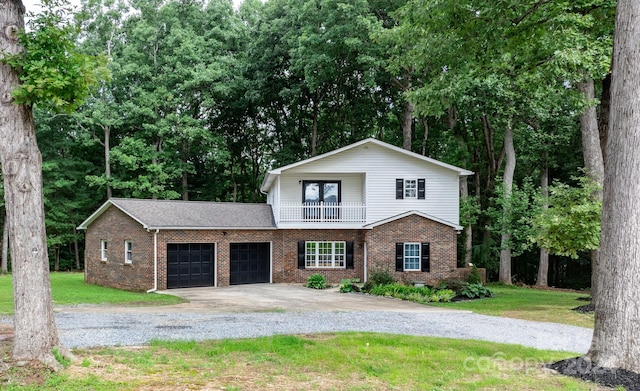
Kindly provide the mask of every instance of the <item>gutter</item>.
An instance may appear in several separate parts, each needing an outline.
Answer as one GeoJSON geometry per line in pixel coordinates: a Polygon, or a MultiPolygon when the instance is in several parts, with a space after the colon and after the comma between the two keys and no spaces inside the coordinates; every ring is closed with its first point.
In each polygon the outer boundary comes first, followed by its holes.
{"type": "Polygon", "coordinates": [[[157,240],[157,236],[159,232],[159,228],[158,230],[157,228],[154,234],[154,287],[146,292],[149,293],[157,291],[158,283],[158,261],[157,240]]]}

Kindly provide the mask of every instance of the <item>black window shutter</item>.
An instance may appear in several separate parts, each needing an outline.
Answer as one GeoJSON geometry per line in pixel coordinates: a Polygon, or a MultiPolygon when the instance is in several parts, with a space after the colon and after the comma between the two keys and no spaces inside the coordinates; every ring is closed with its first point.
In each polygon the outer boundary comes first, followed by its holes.
{"type": "Polygon", "coordinates": [[[421,271],[424,272],[430,272],[430,244],[428,243],[422,243],[421,246],[421,271]]]}
{"type": "Polygon", "coordinates": [[[396,271],[403,271],[404,269],[404,243],[396,243],[396,271]]]}
{"type": "Polygon", "coordinates": [[[422,179],[418,179],[418,187],[417,198],[420,199],[425,199],[425,180],[423,177],[422,179]]]}
{"type": "Polygon", "coordinates": [[[346,242],[346,269],[354,269],[354,243],[353,241],[350,241],[346,242]]]}
{"type": "Polygon", "coordinates": [[[404,180],[402,179],[396,179],[396,199],[403,199],[404,191],[404,180]]]}
{"type": "Polygon", "coordinates": [[[298,269],[305,269],[305,260],[306,250],[305,241],[298,241],[298,269]]]}

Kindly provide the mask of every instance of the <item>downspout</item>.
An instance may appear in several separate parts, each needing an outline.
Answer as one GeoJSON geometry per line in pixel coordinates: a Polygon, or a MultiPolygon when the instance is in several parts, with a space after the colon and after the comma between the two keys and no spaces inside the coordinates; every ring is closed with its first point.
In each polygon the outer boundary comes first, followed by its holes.
{"type": "Polygon", "coordinates": [[[159,228],[158,230],[157,228],[154,234],[154,287],[146,292],[149,293],[153,292],[157,290],[158,282],[158,261],[157,240],[157,236],[159,232],[159,228]]]}
{"type": "Polygon", "coordinates": [[[367,281],[367,274],[368,276],[367,269],[367,262],[368,258],[367,249],[367,242],[365,241],[363,242],[364,256],[364,275],[363,282],[366,283],[367,281]]]}

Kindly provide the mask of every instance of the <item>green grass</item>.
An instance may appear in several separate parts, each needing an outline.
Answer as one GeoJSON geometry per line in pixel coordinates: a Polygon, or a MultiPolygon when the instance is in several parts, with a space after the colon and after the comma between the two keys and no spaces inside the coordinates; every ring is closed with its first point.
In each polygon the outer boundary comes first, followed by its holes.
{"type": "MultiPolygon", "coordinates": [[[[107,304],[130,305],[168,305],[181,303],[185,300],[175,296],[162,294],[130,292],[116,289],[86,284],[82,273],[51,273],[52,294],[54,305],[63,305],[92,304],[96,305],[107,304]]],[[[0,275],[0,314],[13,314],[13,299],[12,279],[11,275],[0,275]]]]}
{"type": "Polygon", "coordinates": [[[446,303],[429,303],[437,306],[457,309],[470,310],[476,313],[539,321],[553,322],[593,328],[594,314],[580,314],[570,309],[587,304],[588,302],[577,300],[581,297],[587,297],[589,293],[577,293],[554,290],[544,290],[512,286],[490,285],[496,297],[477,300],[446,303]]]}
{"type": "Polygon", "coordinates": [[[519,346],[473,341],[367,333],[343,333],[297,336],[280,336],[252,339],[210,341],[199,343],[191,341],[157,341],[144,348],[115,348],[75,351],[79,359],[63,371],[53,374],[45,374],[40,384],[20,385],[20,375],[15,373],[0,377],[6,390],[66,390],[209,389],[244,390],[267,389],[298,390],[510,390],[593,390],[595,385],[543,371],[541,365],[572,356],[566,353],[536,350],[519,346]],[[5,381],[12,375],[10,384],[5,381]]]}

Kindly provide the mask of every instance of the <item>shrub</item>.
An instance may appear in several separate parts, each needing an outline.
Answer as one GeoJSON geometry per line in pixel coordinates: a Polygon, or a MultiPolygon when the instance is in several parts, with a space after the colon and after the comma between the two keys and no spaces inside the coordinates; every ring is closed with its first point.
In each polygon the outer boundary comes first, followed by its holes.
{"type": "Polygon", "coordinates": [[[466,281],[470,284],[481,284],[482,282],[481,276],[479,271],[477,267],[474,265],[472,265],[470,273],[466,281]]]}
{"type": "Polygon", "coordinates": [[[369,277],[367,281],[363,286],[362,291],[366,292],[370,292],[373,287],[383,285],[388,285],[396,283],[396,279],[393,276],[389,270],[384,269],[380,269],[372,272],[369,277]]]}
{"type": "Polygon", "coordinates": [[[438,289],[448,289],[452,290],[458,295],[459,295],[463,288],[464,288],[470,284],[465,281],[464,281],[457,279],[444,279],[446,280],[441,280],[438,285],[438,289]]]}
{"type": "Polygon", "coordinates": [[[431,296],[431,301],[438,302],[449,302],[458,295],[452,290],[450,289],[439,289],[441,290],[436,290],[431,296]]]}
{"type": "Polygon", "coordinates": [[[464,288],[463,288],[459,295],[470,299],[492,297],[493,293],[491,289],[480,284],[469,284],[464,288]]]}
{"type": "Polygon", "coordinates": [[[354,279],[345,279],[341,280],[341,285],[339,291],[339,292],[344,293],[356,292],[360,292],[360,288],[355,284],[360,282],[360,279],[356,278],[354,279]]]}
{"type": "Polygon", "coordinates": [[[326,280],[324,276],[316,273],[308,277],[307,287],[315,289],[323,289],[327,288],[326,280]]]}

